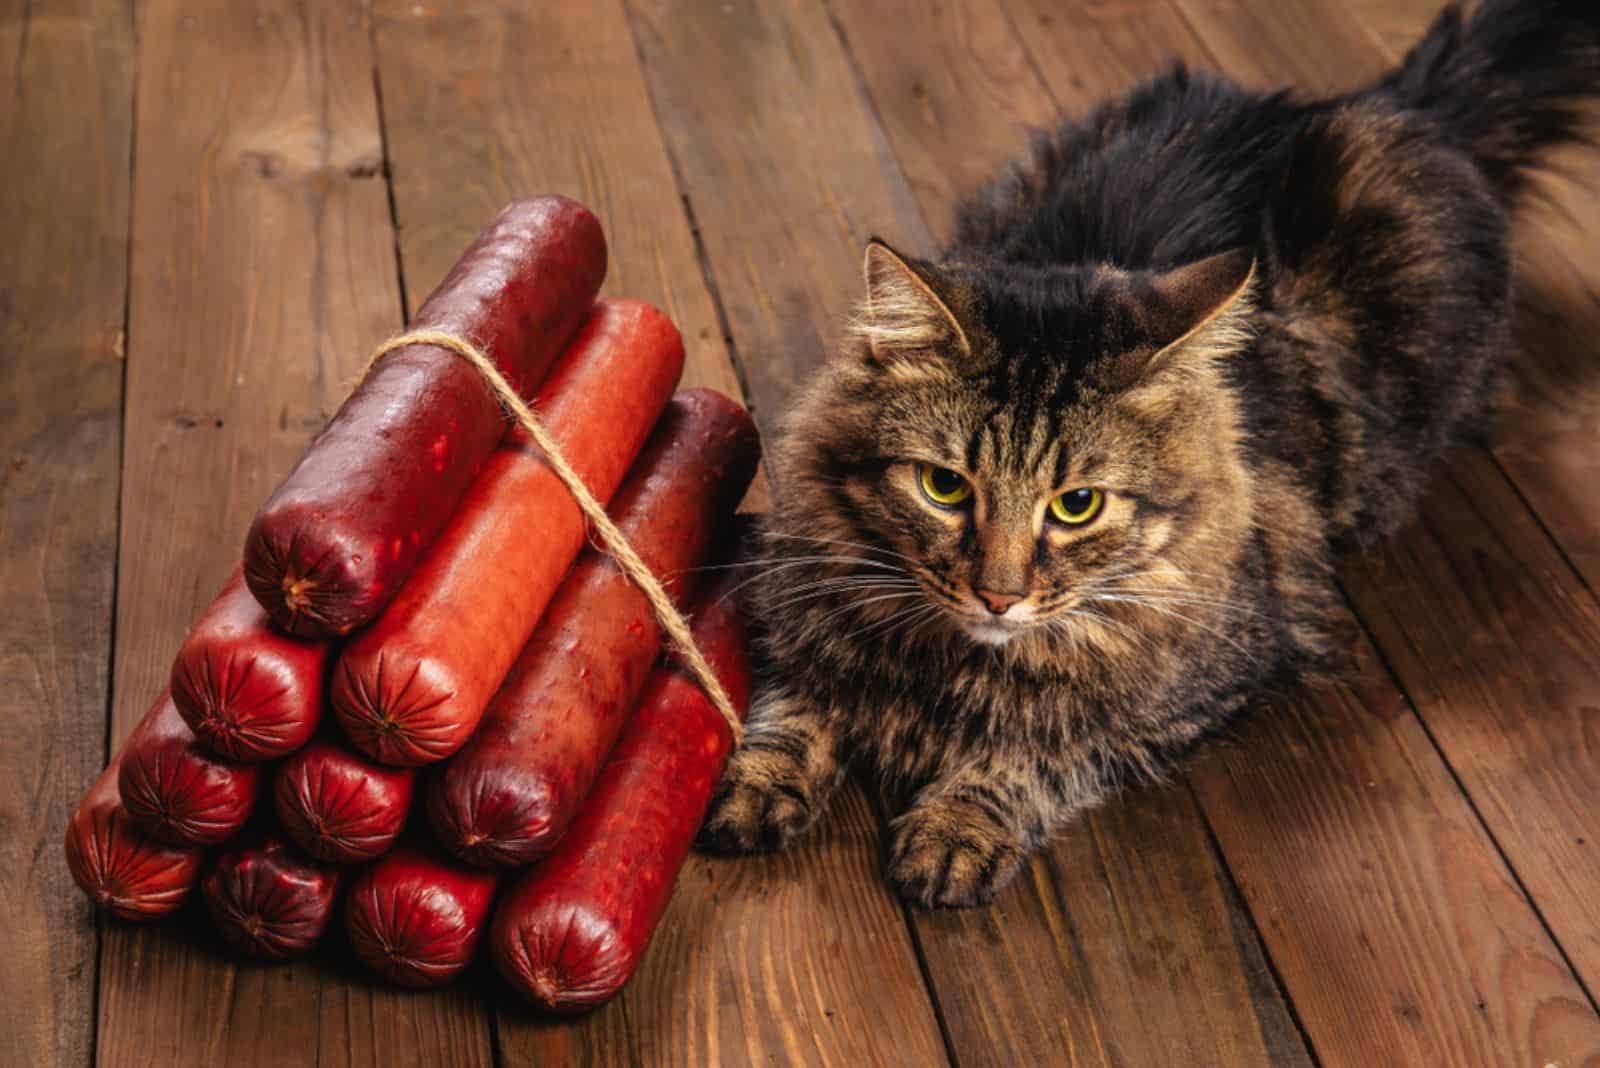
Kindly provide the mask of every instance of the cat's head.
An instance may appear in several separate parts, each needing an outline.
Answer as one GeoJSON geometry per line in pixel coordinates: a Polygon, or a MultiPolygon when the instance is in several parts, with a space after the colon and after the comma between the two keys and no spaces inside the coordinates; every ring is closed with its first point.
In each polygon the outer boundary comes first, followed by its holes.
{"type": "Polygon", "coordinates": [[[854,586],[835,586],[887,621],[891,614],[984,644],[1002,645],[1021,635],[1068,634],[1118,596],[1151,598],[1183,578],[1226,568],[1248,523],[1250,484],[1239,454],[1240,425],[1228,368],[1248,347],[1255,270],[1251,255],[1234,251],[1163,272],[1132,272],[1106,267],[1041,267],[962,261],[935,264],[903,257],[876,240],[865,253],[866,296],[844,343],[793,413],[778,449],[774,533],[828,554],[859,553],[871,560],[854,586]]]}

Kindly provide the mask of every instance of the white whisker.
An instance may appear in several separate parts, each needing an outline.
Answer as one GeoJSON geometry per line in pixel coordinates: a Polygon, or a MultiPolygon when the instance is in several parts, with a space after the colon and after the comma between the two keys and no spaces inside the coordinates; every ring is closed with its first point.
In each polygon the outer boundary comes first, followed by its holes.
{"type": "Polygon", "coordinates": [[[899,566],[888,562],[868,559],[856,556],[838,555],[787,556],[776,557],[759,557],[753,559],[713,565],[704,565],[688,570],[697,571],[713,571],[767,567],[783,567],[807,564],[831,564],[864,565],[885,569],[902,570],[899,566]]]}
{"type": "Polygon", "coordinates": [[[842,539],[826,538],[768,530],[763,533],[765,537],[788,539],[849,548],[872,553],[880,553],[915,565],[921,563],[914,558],[890,549],[842,539]]]}
{"type": "Polygon", "coordinates": [[[844,578],[822,580],[786,590],[783,598],[766,606],[770,610],[777,611],[807,601],[838,594],[849,594],[854,596],[890,590],[919,591],[921,586],[911,579],[889,581],[873,578],[863,578],[855,580],[844,578]]]}
{"type": "Polygon", "coordinates": [[[1218,630],[1155,602],[1138,598],[1101,595],[1094,600],[1130,604],[1145,607],[1178,620],[1205,632],[1237,649],[1253,662],[1257,659],[1254,653],[1242,644],[1218,630]]]}
{"type": "Polygon", "coordinates": [[[827,614],[818,622],[819,626],[824,625],[839,615],[887,600],[902,599],[909,597],[919,596],[920,591],[907,591],[879,595],[865,598],[852,600],[841,607],[835,609],[827,614]]]}
{"type": "MultiPolygon", "coordinates": [[[[831,558],[781,558],[776,562],[771,563],[763,570],[739,582],[724,596],[732,596],[753,583],[775,573],[799,567],[816,566],[819,559],[850,566],[859,564],[874,568],[883,574],[862,577],[875,577],[886,581],[903,579],[915,582],[904,568],[883,562],[863,560],[859,558],[845,557],[833,562],[831,558]]],[[[852,576],[830,576],[840,578],[852,576]]]]}

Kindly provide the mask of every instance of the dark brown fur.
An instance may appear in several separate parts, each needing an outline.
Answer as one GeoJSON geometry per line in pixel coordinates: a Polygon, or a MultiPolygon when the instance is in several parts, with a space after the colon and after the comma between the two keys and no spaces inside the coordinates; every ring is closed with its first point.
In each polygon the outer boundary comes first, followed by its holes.
{"type": "Polygon", "coordinates": [[[1329,663],[1341,604],[1331,577],[1337,553],[1390,533],[1407,518],[1431,463],[1449,445],[1483,432],[1510,339],[1511,274],[1506,203],[1534,149],[1572,136],[1572,97],[1590,89],[1567,66],[1600,58],[1600,16],[1572,0],[1492,1],[1469,27],[1448,14],[1404,67],[1375,89],[1324,103],[1261,95],[1178,70],[1056,132],[960,213],[956,240],[937,263],[906,260],[877,243],[867,251],[867,301],[842,350],[802,395],[770,460],[776,488],[757,600],[769,673],[744,745],[732,760],[702,840],[730,852],[780,845],[814,822],[850,762],[875,772],[893,809],[888,877],[905,896],[930,905],[984,902],[1055,827],[1127,783],[1158,778],[1265,689],[1291,684],[1329,663]],[[1080,528],[1048,519],[1047,501],[1078,486],[1104,491],[1103,513],[1080,528]],[[975,491],[963,505],[939,506],[918,487],[918,462],[960,473],[975,491]],[[1545,67],[1527,68],[1495,51],[1542,41],[1545,67]],[[983,601],[1001,595],[1023,599],[997,616],[983,601]]]}

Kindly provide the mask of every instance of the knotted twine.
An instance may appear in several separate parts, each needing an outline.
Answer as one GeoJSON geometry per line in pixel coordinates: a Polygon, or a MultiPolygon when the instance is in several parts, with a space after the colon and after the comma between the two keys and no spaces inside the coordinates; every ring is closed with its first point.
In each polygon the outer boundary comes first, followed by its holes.
{"type": "Polygon", "coordinates": [[[733,703],[695,642],[687,619],[680,613],[664,587],[608,515],[603,504],[592,495],[535,413],[486,355],[470,341],[449,332],[425,329],[405,332],[380,344],[369,359],[363,378],[383,355],[413,343],[431,345],[446,349],[466,360],[480,375],[506,411],[542,451],[546,462],[568,491],[624,575],[644,594],[675,655],[705,692],[730,729],[735,748],[742,742],[743,725],[733,703]]]}

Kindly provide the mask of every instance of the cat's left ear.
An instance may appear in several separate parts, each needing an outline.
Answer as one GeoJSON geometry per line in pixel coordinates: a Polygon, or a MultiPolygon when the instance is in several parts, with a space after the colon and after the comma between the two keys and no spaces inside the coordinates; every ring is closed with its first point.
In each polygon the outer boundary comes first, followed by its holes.
{"type": "Polygon", "coordinates": [[[1138,316],[1141,327],[1157,349],[1146,365],[1147,373],[1180,360],[1206,360],[1234,355],[1249,341],[1249,318],[1254,309],[1253,291],[1256,275],[1256,259],[1251,251],[1239,249],[1217,255],[1156,275],[1139,303],[1138,316]]]}
{"type": "Polygon", "coordinates": [[[872,238],[865,251],[863,262],[866,297],[855,326],[857,333],[865,339],[873,356],[881,360],[900,354],[922,351],[955,351],[961,356],[970,356],[970,346],[965,332],[951,309],[935,290],[929,278],[882,241],[872,238]]]}

